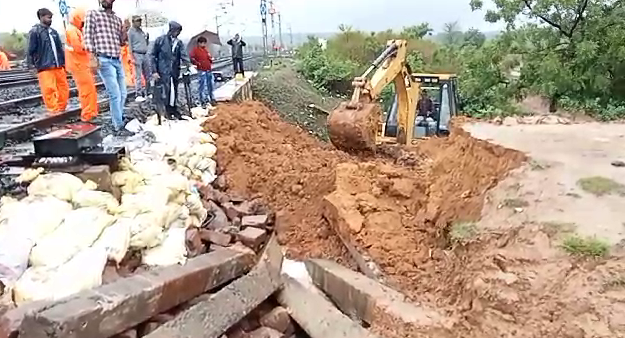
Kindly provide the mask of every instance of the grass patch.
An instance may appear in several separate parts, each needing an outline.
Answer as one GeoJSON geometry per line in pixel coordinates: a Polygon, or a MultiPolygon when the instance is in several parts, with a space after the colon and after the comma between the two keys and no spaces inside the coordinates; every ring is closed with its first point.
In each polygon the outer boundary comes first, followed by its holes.
{"type": "Polygon", "coordinates": [[[529,164],[532,170],[544,170],[550,168],[550,166],[549,165],[540,163],[534,160],[530,160],[529,164]]]}
{"type": "Polygon", "coordinates": [[[597,176],[593,176],[595,177],[590,177],[579,179],[577,183],[581,189],[596,196],[600,196],[617,193],[617,194],[624,195],[625,193],[625,187],[624,185],[613,180],[605,177],[597,176]]]}
{"type": "Polygon", "coordinates": [[[570,233],[574,232],[578,226],[574,223],[565,222],[551,221],[541,223],[542,229],[547,235],[551,238],[555,237],[561,234],[570,233]]]}
{"type": "Polygon", "coordinates": [[[570,254],[575,256],[590,257],[598,258],[599,257],[603,257],[607,255],[609,251],[609,244],[604,241],[599,239],[595,237],[583,237],[576,235],[571,235],[566,238],[561,245],[564,250],[570,254]]]}
{"type": "Polygon", "coordinates": [[[473,238],[478,235],[479,232],[475,223],[471,222],[459,222],[452,224],[451,229],[449,233],[451,241],[454,243],[458,243],[463,244],[469,242],[473,238]]]}
{"type": "Polygon", "coordinates": [[[521,208],[528,207],[529,203],[526,201],[522,199],[518,198],[508,198],[510,199],[505,199],[503,202],[503,206],[511,208],[521,208]]]}

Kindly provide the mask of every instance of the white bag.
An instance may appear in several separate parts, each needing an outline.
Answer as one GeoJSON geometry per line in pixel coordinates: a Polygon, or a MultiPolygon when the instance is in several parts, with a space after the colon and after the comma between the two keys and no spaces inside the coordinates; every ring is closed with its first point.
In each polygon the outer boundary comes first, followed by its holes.
{"type": "Polygon", "coordinates": [[[185,264],[187,252],[185,241],[186,241],[186,229],[182,228],[170,228],[166,233],[162,244],[153,248],[146,250],[142,256],[142,262],[149,266],[165,266],[177,264],[185,264]]]}
{"type": "Polygon", "coordinates": [[[115,218],[102,209],[95,207],[88,207],[74,210],[68,213],[63,222],[54,232],[37,242],[30,255],[30,262],[32,266],[48,266],[53,267],[58,266],[68,261],[77,253],[92,245],[102,232],[104,228],[110,225],[114,222],[115,218]]]}
{"type": "Polygon", "coordinates": [[[36,196],[53,196],[66,201],[71,201],[74,194],[83,188],[83,182],[77,177],[67,173],[51,173],[47,174],[41,175],[31,183],[27,189],[29,195],[36,196]]]}
{"type": "Polygon", "coordinates": [[[113,224],[104,229],[104,230],[92,247],[101,247],[105,249],[108,255],[108,259],[116,262],[119,264],[125,256],[128,250],[130,243],[130,232],[132,221],[131,219],[119,219],[113,224]]]}

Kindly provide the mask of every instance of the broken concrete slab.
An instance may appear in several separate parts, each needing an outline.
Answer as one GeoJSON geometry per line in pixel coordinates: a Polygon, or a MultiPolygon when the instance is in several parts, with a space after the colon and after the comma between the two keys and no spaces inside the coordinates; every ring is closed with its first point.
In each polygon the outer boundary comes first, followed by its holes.
{"type": "Polygon", "coordinates": [[[25,317],[29,313],[39,311],[47,307],[51,306],[54,302],[46,301],[34,301],[25,304],[13,309],[9,310],[0,316],[0,338],[14,338],[18,337],[20,328],[25,317]]]}
{"type": "Polygon", "coordinates": [[[373,326],[388,327],[392,323],[401,323],[408,324],[412,329],[424,330],[431,334],[440,333],[452,327],[454,322],[434,309],[421,304],[412,303],[406,296],[364,275],[349,269],[329,260],[317,259],[312,259],[305,262],[307,270],[315,285],[327,294],[338,307],[345,313],[355,316],[359,319],[373,326]]]}
{"type": "Polygon", "coordinates": [[[249,227],[244,229],[237,234],[237,239],[250,248],[254,250],[257,250],[267,238],[267,232],[263,229],[256,228],[252,227],[249,227]]]}
{"type": "Polygon", "coordinates": [[[218,338],[231,327],[242,319],[281,287],[282,281],[280,274],[283,257],[281,248],[274,235],[269,241],[263,252],[257,265],[246,275],[236,280],[214,294],[208,299],[198,303],[180,313],[176,318],[160,327],[145,338],[218,338]]]}
{"type": "Polygon", "coordinates": [[[84,182],[90,180],[97,184],[97,190],[108,192],[112,194],[120,201],[121,196],[121,192],[120,188],[115,186],[112,184],[111,171],[110,167],[106,165],[99,165],[95,166],[90,166],[86,168],[83,172],[76,174],[84,182]]]}
{"type": "Polygon", "coordinates": [[[177,265],[144,272],[95,289],[79,293],[42,310],[27,314],[21,326],[20,337],[36,338],[53,337],[76,338],[106,338],[122,332],[143,322],[155,315],[166,311],[203,293],[222,285],[247,272],[254,265],[255,255],[235,250],[219,249],[189,260],[184,266],[177,265]]]}
{"type": "Polygon", "coordinates": [[[284,287],[277,296],[278,302],[285,307],[291,316],[308,335],[312,338],[377,338],[378,336],[370,332],[349,318],[335,307],[332,303],[316,292],[307,288],[291,277],[283,276],[284,282],[284,287]]]}

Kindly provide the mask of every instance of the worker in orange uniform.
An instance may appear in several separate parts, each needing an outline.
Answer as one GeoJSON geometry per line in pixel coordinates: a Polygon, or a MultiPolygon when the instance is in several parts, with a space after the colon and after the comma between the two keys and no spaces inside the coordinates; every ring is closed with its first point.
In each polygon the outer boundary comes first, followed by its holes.
{"type": "Polygon", "coordinates": [[[84,19],[86,14],[85,10],[80,8],[72,11],[70,15],[70,24],[67,29],[66,34],[66,68],[72,74],[78,90],[81,107],[81,121],[88,122],[97,116],[98,112],[97,97],[97,92],[95,84],[94,76],[89,66],[90,62],[90,55],[83,47],[83,33],[84,19]]]}
{"type": "MultiPolygon", "coordinates": [[[[121,47],[121,52],[122,64],[124,69],[126,84],[128,86],[134,86],[135,84],[134,62],[128,41],[126,38],[125,45],[121,47]]],[[[126,19],[123,26],[124,32],[128,32],[131,26],[130,20],[126,19]]]]}
{"type": "Polygon", "coordinates": [[[27,56],[27,63],[29,67],[36,69],[45,107],[54,114],[63,112],[68,104],[69,96],[69,86],[65,69],[65,58],[62,43],[58,32],[51,27],[52,19],[52,12],[46,8],[42,8],[37,11],[37,16],[40,21],[40,23],[32,27],[29,33],[27,56]]]}
{"type": "Polygon", "coordinates": [[[8,58],[6,54],[1,49],[0,51],[0,70],[9,70],[10,68],[10,66],[8,58]]]}

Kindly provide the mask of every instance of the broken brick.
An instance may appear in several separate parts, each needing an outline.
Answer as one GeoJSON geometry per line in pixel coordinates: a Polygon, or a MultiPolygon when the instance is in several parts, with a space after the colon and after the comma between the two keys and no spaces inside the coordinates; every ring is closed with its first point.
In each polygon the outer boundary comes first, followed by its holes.
{"type": "Polygon", "coordinates": [[[228,196],[224,193],[214,188],[210,185],[206,185],[198,189],[199,193],[204,198],[202,199],[216,202],[222,205],[229,202],[229,200],[228,196]]]}
{"type": "Polygon", "coordinates": [[[290,326],[292,325],[290,317],[286,309],[282,307],[276,307],[266,314],[261,317],[259,321],[261,325],[266,327],[271,328],[283,333],[287,332],[290,326]]]}
{"type": "Polygon", "coordinates": [[[155,321],[149,321],[139,325],[137,330],[139,337],[143,337],[157,330],[157,329],[163,324],[155,321]]]}
{"type": "Polygon", "coordinates": [[[254,250],[258,250],[267,237],[267,232],[262,229],[251,227],[249,227],[244,229],[237,234],[237,239],[241,241],[244,245],[254,250]]]}
{"type": "Polygon", "coordinates": [[[248,201],[245,201],[241,203],[237,203],[229,202],[222,205],[224,208],[226,214],[231,221],[237,218],[254,214],[254,204],[248,201]]]}
{"type": "Polygon", "coordinates": [[[214,187],[219,190],[224,191],[227,189],[227,183],[226,179],[224,175],[219,175],[212,184],[213,186],[214,187]]]}
{"type": "Polygon", "coordinates": [[[248,272],[254,263],[254,255],[229,249],[220,249],[188,260],[185,265],[175,265],[143,272],[94,289],[81,292],[33,313],[27,313],[20,329],[20,336],[36,338],[52,336],[70,338],[107,338],[136,326],[156,315],[164,312],[201,294],[218,287],[248,272]],[[99,323],[96,325],[85,325],[85,323],[99,323]]]}
{"type": "Polygon", "coordinates": [[[207,211],[214,216],[213,220],[208,224],[208,228],[215,230],[226,228],[230,226],[230,223],[226,214],[223,209],[218,206],[214,201],[208,201],[206,207],[207,211]]]}
{"type": "Polygon", "coordinates": [[[205,252],[205,247],[202,242],[202,239],[200,235],[200,230],[197,228],[187,228],[186,231],[186,238],[185,242],[187,250],[188,257],[195,257],[205,252]]]}
{"type": "Polygon", "coordinates": [[[205,229],[201,229],[200,232],[201,239],[207,242],[213,243],[224,247],[229,246],[232,240],[232,235],[211,230],[205,229]]]}
{"type": "Polygon", "coordinates": [[[285,337],[283,333],[271,328],[267,327],[262,327],[249,333],[247,337],[250,338],[283,338],[285,337]]]}
{"type": "Polygon", "coordinates": [[[246,216],[242,217],[241,222],[243,227],[249,227],[247,226],[263,228],[268,224],[268,215],[252,215],[250,216],[246,216]]]}

